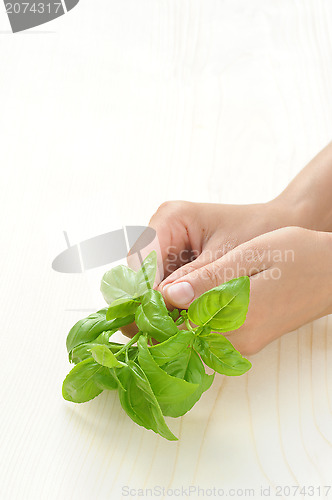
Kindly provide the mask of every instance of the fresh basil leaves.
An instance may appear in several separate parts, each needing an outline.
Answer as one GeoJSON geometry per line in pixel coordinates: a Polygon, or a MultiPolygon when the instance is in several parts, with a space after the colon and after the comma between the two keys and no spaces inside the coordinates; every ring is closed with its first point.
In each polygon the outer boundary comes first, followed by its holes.
{"type": "Polygon", "coordinates": [[[249,298],[250,282],[249,277],[245,276],[230,281],[204,293],[197,299],[193,301],[188,310],[188,316],[191,321],[197,325],[202,326],[208,326],[213,330],[220,332],[227,332],[239,328],[245,321],[249,303],[249,298]]]}
{"type": "Polygon", "coordinates": [[[130,268],[122,265],[116,267],[105,273],[102,279],[101,286],[101,291],[104,297],[105,301],[109,304],[118,299],[129,298],[137,298],[153,287],[157,268],[157,256],[155,251],[152,251],[144,261],[141,267],[137,273],[130,268]]]}
{"type": "Polygon", "coordinates": [[[117,390],[122,407],[134,422],[159,434],[169,440],[177,440],[167,426],[164,416],[179,417],[189,411],[211,385],[215,375],[206,374],[203,362],[215,372],[231,376],[241,375],[250,369],[251,363],[243,357],[221,333],[239,328],[245,321],[249,303],[250,281],[248,277],[241,277],[223,284],[203,294],[192,303],[187,311],[168,311],[161,293],[153,289],[157,264],[156,252],[152,251],[137,272],[125,266],[118,266],[107,272],[102,278],[101,291],[109,306],[76,323],[67,336],[67,348],[70,361],[76,365],[64,379],[62,391],[63,397],[69,401],[79,403],[91,400],[105,390],[117,390]],[[139,332],[125,344],[112,342],[112,335],[120,328],[135,321],[139,332]],[[185,322],[186,329],[177,328],[185,322]],[[160,343],[154,344],[152,338],[160,343]]]}
{"type": "Polygon", "coordinates": [[[178,329],[168,312],[162,296],[160,292],[152,289],[142,295],[141,304],[136,311],[135,318],[136,323],[139,329],[160,342],[161,342],[178,333],[178,329]]]}
{"type": "Polygon", "coordinates": [[[120,328],[133,322],[134,320],[134,315],[130,315],[123,318],[115,319],[112,321],[106,321],[106,308],[90,315],[86,318],[79,321],[72,327],[67,337],[66,346],[69,353],[76,347],[81,344],[94,341],[100,334],[106,331],[112,331],[112,334],[120,328]]]}

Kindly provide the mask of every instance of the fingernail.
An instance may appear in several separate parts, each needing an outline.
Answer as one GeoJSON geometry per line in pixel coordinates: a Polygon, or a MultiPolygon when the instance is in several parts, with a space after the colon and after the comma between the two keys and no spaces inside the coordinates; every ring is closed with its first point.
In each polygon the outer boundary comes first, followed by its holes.
{"type": "Polygon", "coordinates": [[[194,291],[190,283],[186,282],[181,282],[181,283],[166,285],[164,289],[166,296],[170,302],[174,305],[180,306],[186,306],[190,302],[191,302],[194,297],[194,291]]]}

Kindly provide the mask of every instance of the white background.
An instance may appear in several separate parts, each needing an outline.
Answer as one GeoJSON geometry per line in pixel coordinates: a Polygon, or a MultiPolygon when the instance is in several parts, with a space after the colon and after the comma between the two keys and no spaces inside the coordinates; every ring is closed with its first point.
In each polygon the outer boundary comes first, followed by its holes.
{"type": "Polygon", "coordinates": [[[0,496],[4,499],[120,499],[122,486],[136,488],[189,486],[256,489],[254,498],[260,498],[260,487],[271,487],[271,499],[276,485],[327,485],[332,483],[332,319],[324,318],[282,338],[251,359],[254,369],[241,378],[217,377],[212,387],[190,413],[180,419],[167,419],[179,441],[170,443],[138,426],[127,418],[114,394],[103,394],[91,403],[75,406],[61,399],[61,382],[70,368],[65,349],[67,330],[85,314],[76,309],[95,310],[104,304],[98,289],[102,268],[80,275],[62,275],[51,270],[52,259],[66,247],[62,231],[67,230],[71,244],[126,224],[146,224],[158,205],[169,199],[241,203],[266,201],[278,194],[311,157],[332,139],[332,2],[325,0],[242,0],[214,1],[184,0],[81,0],[76,8],[56,21],[20,34],[12,35],[4,7],[0,9],[1,268],[1,369],[0,496]]]}

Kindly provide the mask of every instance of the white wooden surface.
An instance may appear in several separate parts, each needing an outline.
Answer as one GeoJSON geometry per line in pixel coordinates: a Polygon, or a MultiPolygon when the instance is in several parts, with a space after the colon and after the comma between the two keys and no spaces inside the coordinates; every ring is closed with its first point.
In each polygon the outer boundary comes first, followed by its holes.
{"type": "MultiPolygon", "coordinates": [[[[171,443],[133,424],[124,414],[114,394],[104,394],[88,404],[74,406],[61,399],[61,383],[70,367],[65,353],[65,336],[75,320],[104,304],[97,287],[104,268],[78,276],[57,274],[51,270],[51,261],[65,246],[62,231],[67,229],[71,243],[126,224],[145,224],[162,200],[173,199],[237,203],[264,201],[277,194],[314,154],[332,138],[332,3],[327,0],[231,0],[220,1],[178,0],[82,0],[70,14],[36,30],[12,36],[3,8],[0,12],[1,261],[1,369],[0,496],[4,499],[124,499],[122,487],[140,488],[215,487],[236,498],[261,498],[261,488],[271,488],[269,498],[275,498],[275,486],[332,485],[332,318],[324,318],[282,338],[252,358],[253,369],[243,378],[219,378],[191,412],[179,420],[167,419],[179,441],[171,443]]],[[[326,498],[324,490],[316,491],[312,498],[326,498]]],[[[190,498],[202,498],[202,493],[192,491],[190,498]]]]}

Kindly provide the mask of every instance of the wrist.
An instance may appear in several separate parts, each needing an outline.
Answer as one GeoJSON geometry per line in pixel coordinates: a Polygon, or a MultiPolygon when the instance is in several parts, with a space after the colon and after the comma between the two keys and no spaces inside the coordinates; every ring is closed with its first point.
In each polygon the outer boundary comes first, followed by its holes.
{"type": "Polygon", "coordinates": [[[280,218],[284,223],[282,227],[289,226],[296,226],[317,231],[332,232],[332,204],[328,203],[320,202],[313,198],[309,193],[305,196],[299,197],[285,191],[269,203],[274,212],[280,212],[280,218]]]}
{"type": "Polygon", "coordinates": [[[321,210],[315,208],[315,204],[311,202],[310,197],[299,199],[283,193],[269,202],[271,212],[276,214],[276,219],[280,225],[280,227],[295,226],[318,231],[331,231],[330,224],[330,213],[321,214],[321,210]]]}
{"type": "Polygon", "coordinates": [[[268,216],[269,222],[271,226],[269,230],[274,230],[292,226],[304,227],[305,215],[303,212],[303,207],[291,200],[286,199],[280,196],[278,197],[266,203],[265,203],[264,207],[268,216]]]}

